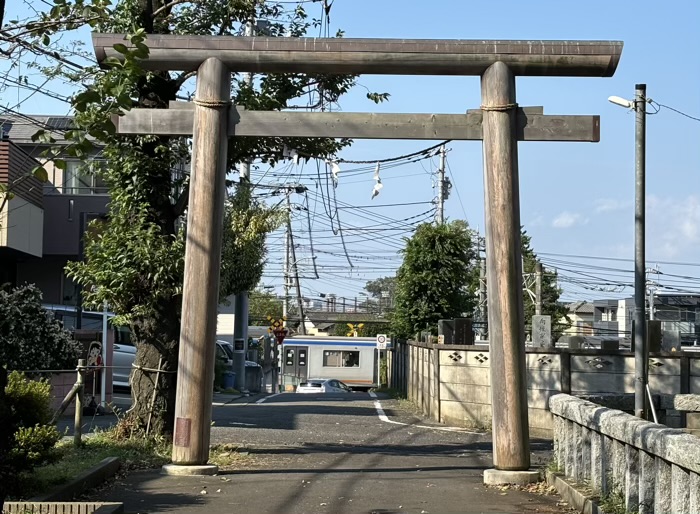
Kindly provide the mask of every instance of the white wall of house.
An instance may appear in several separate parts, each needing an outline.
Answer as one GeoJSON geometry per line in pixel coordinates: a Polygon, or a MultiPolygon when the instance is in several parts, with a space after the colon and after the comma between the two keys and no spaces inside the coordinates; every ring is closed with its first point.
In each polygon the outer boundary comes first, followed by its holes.
{"type": "Polygon", "coordinates": [[[43,209],[17,196],[7,202],[3,210],[0,214],[0,245],[14,249],[33,256],[41,257],[43,248],[43,231],[44,213],[43,209]]]}

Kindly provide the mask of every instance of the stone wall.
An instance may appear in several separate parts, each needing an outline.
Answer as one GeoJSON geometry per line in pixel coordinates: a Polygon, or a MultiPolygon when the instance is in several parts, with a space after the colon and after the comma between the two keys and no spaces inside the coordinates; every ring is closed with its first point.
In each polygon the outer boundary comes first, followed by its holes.
{"type": "MultiPolygon", "coordinates": [[[[443,345],[411,342],[397,342],[388,354],[389,381],[391,386],[401,391],[429,417],[449,425],[473,427],[489,427],[491,422],[490,380],[489,369],[490,359],[488,346],[443,345]]],[[[634,393],[634,355],[630,351],[581,349],[575,350],[555,348],[527,348],[526,355],[528,386],[527,392],[529,422],[532,436],[552,438],[553,418],[548,406],[549,398],[558,393],[579,394],[604,393],[634,393]]],[[[667,352],[650,355],[649,383],[652,394],[700,394],[700,353],[688,352],[667,352]]],[[[686,423],[686,416],[677,411],[667,410],[665,421],[668,426],[679,427],[686,423]]],[[[700,429],[700,414],[687,414],[687,428],[700,429]]]]}
{"type": "Polygon", "coordinates": [[[700,513],[700,439],[683,431],[648,422],[618,410],[606,408],[570,395],[561,394],[551,397],[549,404],[554,420],[554,455],[559,471],[577,483],[589,485],[595,493],[603,497],[615,492],[622,494],[627,512],[652,513],[700,513]]]}

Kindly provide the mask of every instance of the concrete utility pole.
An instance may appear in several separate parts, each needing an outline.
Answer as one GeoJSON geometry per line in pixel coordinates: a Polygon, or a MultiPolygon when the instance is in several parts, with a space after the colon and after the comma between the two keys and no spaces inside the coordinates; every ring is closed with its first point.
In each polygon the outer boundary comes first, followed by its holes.
{"type": "MultiPolygon", "coordinates": [[[[249,304],[249,291],[243,291],[235,295],[234,302],[234,331],[233,335],[234,341],[233,364],[233,369],[236,373],[236,380],[238,389],[242,391],[246,390],[245,369],[245,364],[248,346],[249,304]]],[[[249,187],[250,181],[250,162],[241,162],[239,176],[240,183],[240,187],[249,187]]],[[[253,31],[255,20],[251,19],[246,22],[245,29],[245,36],[249,37],[254,35],[253,31]]],[[[247,85],[252,87],[253,79],[253,72],[248,72],[244,74],[244,80],[247,85]]]]}
{"type": "Polygon", "coordinates": [[[535,286],[535,315],[542,315],[542,287],[543,269],[542,265],[539,261],[536,262],[535,277],[536,281],[535,286]]]}
{"type": "MultiPolygon", "coordinates": [[[[196,88],[192,169],[188,214],[178,372],[172,457],[173,465],[184,473],[183,466],[188,466],[190,471],[196,474],[214,474],[218,468],[208,465],[214,372],[215,343],[220,275],[221,250],[227,159],[227,120],[230,101],[230,72],[223,62],[215,58],[208,58],[199,67],[196,88]]],[[[165,465],[164,470],[174,469],[165,465]]]]}
{"type": "Polygon", "coordinates": [[[289,212],[288,220],[288,243],[294,270],[295,284],[298,304],[300,324],[299,328],[301,335],[306,335],[304,310],[299,278],[298,265],[295,252],[292,228],[291,223],[291,208],[290,195],[288,192],[287,196],[288,214],[289,212]]]}
{"type": "Polygon", "coordinates": [[[634,347],[635,351],[635,415],[644,419],[648,404],[646,393],[648,371],[648,350],[646,342],[645,299],[645,156],[646,128],[646,84],[636,84],[634,107],[636,115],[635,132],[635,279],[634,283],[635,309],[634,347]]]}
{"type": "Polygon", "coordinates": [[[285,248],[283,270],[283,279],[284,283],[283,288],[283,311],[284,325],[286,328],[287,324],[286,319],[288,315],[289,307],[289,274],[290,252],[290,225],[288,223],[285,231],[285,248]]]}
{"type": "Polygon", "coordinates": [[[446,148],[443,144],[440,148],[440,157],[438,173],[438,194],[436,216],[436,220],[437,224],[444,224],[444,211],[445,193],[446,183],[445,178],[446,156],[446,148]]]}

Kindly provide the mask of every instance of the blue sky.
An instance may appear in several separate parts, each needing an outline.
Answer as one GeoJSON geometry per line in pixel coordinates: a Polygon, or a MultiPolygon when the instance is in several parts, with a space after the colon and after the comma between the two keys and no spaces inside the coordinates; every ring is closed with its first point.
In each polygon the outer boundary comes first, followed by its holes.
{"type": "MultiPolygon", "coordinates": [[[[601,114],[601,143],[519,143],[521,219],[545,265],[559,269],[566,300],[577,300],[632,295],[633,289],[600,284],[631,284],[634,241],[634,115],[606,101],[609,95],[633,98],[635,83],[647,83],[649,98],[699,118],[700,114],[700,66],[698,62],[700,3],[695,0],[667,2],[617,2],[493,1],[437,0],[430,2],[335,0],[331,10],[331,33],[340,28],[349,37],[480,39],[587,39],[620,40],[625,44],[619,67],[613,78],[517,78],[517,95],[520,106],[541,105],[549,114],[601,114]],[[581,256],[621,259],[612,261],[573,258],[581,256]]],[[[398,226],[394,220],[404,220],[401,226],[426,218],[435,194],[433,188],[437,157],[410,165],[382,169],[383,191],[371,201],[372,172],[346,172],[360,165],[342,165],[336,196],[341,205],[373,205],[358,211],[340,209],[341,224],[353,266],[350,271],[340,238],[324,228],[331,224],[322,206],[325,195],[313,182],[318,173],[314,163],[268,172],[265,179],[280,182],[298,177],[311,188],[309,217],[301,210],[295,216],[299,261],[304,277],[312,277],[308,226],[311,222],[320,280],[303,279],[304,294],[335,293],[350,297],[358,296],[366,280],[388,274],[401,261],[394,254],[406,232],[379,230],[398,226]]],[[[647,266],[657,265],[666,276],[654,277],[661,283],[691,291],[700,291],[700,287],[700,257],[700,123],[665,109],[647,119],[647,266]]],[[[391,93],[390,101],[377,106],[365,98],[365,88],[359,87],[341,101],[342,111],[458,113],[480,106],[479,77],[424,77],[362,76],[359,81],[367,90],[391,93]]],[[[448,164],[455,187],[445,207],[448,219],[465,219],[483,232],[483,186],[480,142],[449,143],[448,164]]],[[[370,161],[415,152],[433,143],[416,141],[357,141],[341,158],[370,161]]],[[[282,238],[277,234],[271,238],[271,256],[264,283],[279,288],[282,238]]],[[[64,104],[37,97],[21,108],[26,113],[66,113],[64,104]]],[[[9,89],[0,94],[1,105],[15,104],[17,92],[9,89]]],[[[320,4],[305,4],[312,15],[320,13],[320,4]]]]}

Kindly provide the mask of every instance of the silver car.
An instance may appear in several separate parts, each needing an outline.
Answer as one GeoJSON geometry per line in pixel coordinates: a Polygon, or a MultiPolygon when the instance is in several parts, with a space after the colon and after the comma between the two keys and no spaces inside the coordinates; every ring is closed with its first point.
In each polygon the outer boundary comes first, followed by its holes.
{"type": "Polygon", "coordinates": [[[310,379],[297,385],[296,393],[348,393],[352,392],[352,389],[341,381],[334,379],[310,379]]]}
{"type": "MultiPolygon", "coordinates": [[[[136,351],[135,346],[126,337],[119,338],[119,342],[115,342],[113,348],[113,389],[121,389],[130,388],[130,376],[133,369],[133,363],[135,359],[136,351]]],[[[232,345],[224,341],[216,341],[216,358],[223,363],[226,368],[232,368],[233,364],[232,345]],[[231,346],[231,350],[227,347],[231,346]]],[[[251,365],[257,366],[256,362],[251,365]]],[[[245,365],[249,365],[247,361],[245,365]]]]}

